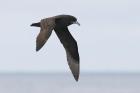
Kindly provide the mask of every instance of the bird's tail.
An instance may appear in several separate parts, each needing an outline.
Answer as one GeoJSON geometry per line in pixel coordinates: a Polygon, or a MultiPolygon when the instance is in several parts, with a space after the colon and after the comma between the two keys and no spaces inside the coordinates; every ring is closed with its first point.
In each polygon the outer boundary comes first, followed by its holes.
{"type": "Polygon", "coordinates": [[[34,23],[29,26],[41,27],[40,26],[40,22],[36,23],[34,23]]]}

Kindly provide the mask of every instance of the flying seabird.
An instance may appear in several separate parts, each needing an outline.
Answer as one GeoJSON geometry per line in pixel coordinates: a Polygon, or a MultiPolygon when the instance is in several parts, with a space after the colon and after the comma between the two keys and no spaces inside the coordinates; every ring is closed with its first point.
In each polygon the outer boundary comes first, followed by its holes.
{"type": "Polygon", "coordinates": [[[74,77],[76,81],[78,81],[80,70],[80,60],[79,56],[77,43],[76,41],[71,34],[68,29],[68,26],[74,24],[78,24],[80,27],[80,25],[75,17],[70,15],[60,15],[56,16],[47,18],[41,20],[40,22],[31,24],[31,26],[39,27],[41,28],[40,32],[37,37],[36,42],[36,51],[39,51],[43,46],[46,42],[50,36],[53,30],[54,30],[58,37],[60,41],[63,45],[66,51],[67,58],[68,64],[74,77]]]}

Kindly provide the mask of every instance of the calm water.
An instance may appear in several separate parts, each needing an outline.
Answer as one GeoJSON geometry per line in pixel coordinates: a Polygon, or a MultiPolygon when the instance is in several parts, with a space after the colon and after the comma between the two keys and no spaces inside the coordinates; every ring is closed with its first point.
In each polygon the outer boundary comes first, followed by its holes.
{"type": "Polygon", "coordinates": [[[85,74],[80,76],[80,78],[79,82],[75,82],[75,81],[71,75],[72,74],[65,75],[67,74],[63,74],[59,73],[61,74],[0,74],[0,93],[140,93],[140,74],[85,74]]]}

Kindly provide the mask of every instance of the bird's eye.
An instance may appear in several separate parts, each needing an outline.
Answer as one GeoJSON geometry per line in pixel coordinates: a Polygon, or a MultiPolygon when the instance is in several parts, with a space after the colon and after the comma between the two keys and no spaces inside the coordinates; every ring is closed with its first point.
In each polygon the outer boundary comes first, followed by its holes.
{"type": "Polygon", "coordinates": [[[72,24],[76,21],[71,21],[70,24],[72,24]]]}

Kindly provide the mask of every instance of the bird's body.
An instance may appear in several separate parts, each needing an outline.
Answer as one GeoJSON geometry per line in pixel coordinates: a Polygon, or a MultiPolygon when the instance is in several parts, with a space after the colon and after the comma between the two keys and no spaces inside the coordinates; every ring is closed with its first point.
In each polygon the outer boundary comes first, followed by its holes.
{"type": "Polygon", "coordinates": [[[36,45],[36,51],[39,51],[43,46],[46,42],[50,36],[52,32],[52,30],[54,30],[60,40],[60,41],[63,45],[66,51],[67,59],[69,66],[74,77],[77,82],[78,80],[80,71],[79,71],[80,69],[79,64],[80,60],[79,56],[77,43],[76,41],[70,33],[67,26],[68,26],[75,23],[76,24],[80,25],[77,21],[77,20],[74,16],[68,15],[60,15],[52,17],[51,17],[44,19],[43,19],[38,23],[34,23],[30,26],[34,26],[42,28],[41,29],[39,35],[37,36],[36,45]]]}

